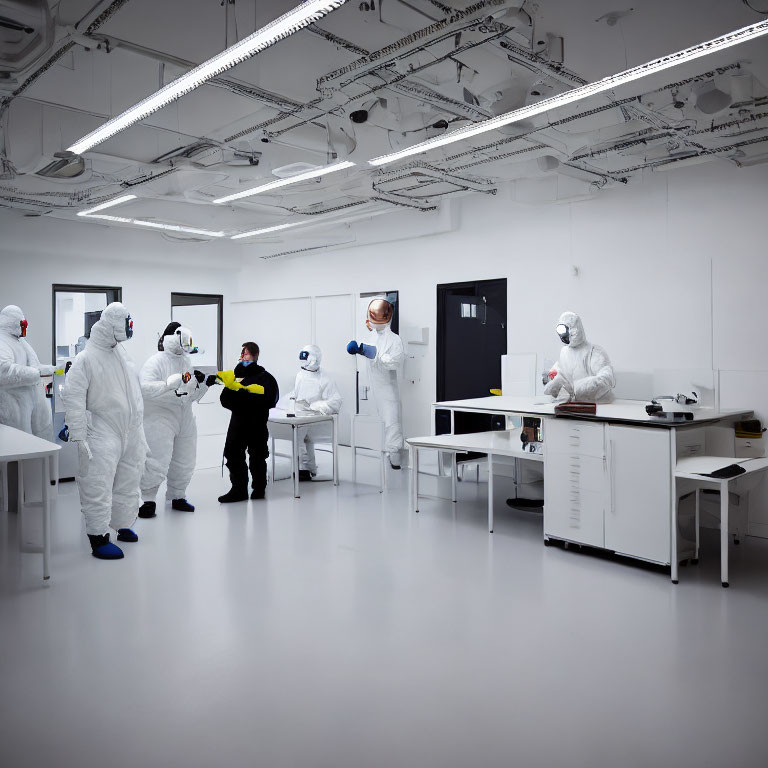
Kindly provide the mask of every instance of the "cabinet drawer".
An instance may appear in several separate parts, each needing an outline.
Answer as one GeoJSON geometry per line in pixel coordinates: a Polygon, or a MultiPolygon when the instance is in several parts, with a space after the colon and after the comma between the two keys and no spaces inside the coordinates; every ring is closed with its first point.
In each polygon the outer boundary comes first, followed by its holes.
{"type": "Polygon", "coordinates": [[[561,453],[578,454],[602,458],[605,454],[604,445],[604,425],[567,419],[555,419],[547,419],[544,437],[545,453],[561,453]]]}
{"type": "Polygon", "coordinates": [[[548,485],[571,489],[604,493],[607,486],[607,471],[605,463],[602,457],[598,457],[575,454],[553,453],[555,454],[546,454],[545,475],[545,480],[548,485]]]}
{"type": "Polygon", "coordinates": [[[692,429],[678,429],[676,432],[676,457],[681,458],[706,454],[706,433],[704,428],[696,428],[692,429]]]}
{"type": "Polygon", "coordinates": [[[605,496],[602,492],[572,490],[566,493],[549,493],[545,482],[544,528],[545,535],[591,546],[604,547],[604,530],[605,496]]]}

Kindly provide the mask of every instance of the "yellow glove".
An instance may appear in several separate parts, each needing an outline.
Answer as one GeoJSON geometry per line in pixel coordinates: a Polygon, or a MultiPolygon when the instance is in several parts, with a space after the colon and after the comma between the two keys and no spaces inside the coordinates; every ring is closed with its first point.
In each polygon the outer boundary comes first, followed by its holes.
{"type": "Polygon", "coordinates": [[[492,388],[489,390],[491,395],[497,396],[501,396],[502,394],[502,389],[492,388]]]}
{"type": "Polygon", "coordinates": [[[264,387],[260,385],[256,384],[251,384],[244,387],[248,392],[255,394],[264,394],[264,387]]]}
{"type": "Polygon", "coordinates": [[[64,375],[65,372],[63,368],[59,368],[54,371],[54,374],[59,375],[64,375]]]}
{"type": "Polygon", "coordinates": [[[227,387],[234,391],[237,391],[243,389],[243,385],[238,380],[234,380],[231,384],[226,384],[227,387]]]}
{"type": "Polygon", "coordinates": [[[226,371],[217,371],[217,377],[225,386],[229,387],[235,380],[235,375],[233,370],[226,371]]]}

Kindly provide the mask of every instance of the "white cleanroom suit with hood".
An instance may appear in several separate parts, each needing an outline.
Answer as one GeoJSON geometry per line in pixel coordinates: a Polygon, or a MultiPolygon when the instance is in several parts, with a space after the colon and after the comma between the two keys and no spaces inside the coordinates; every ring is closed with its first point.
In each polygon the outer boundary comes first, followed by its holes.
{"type": "Polygon", "coordinates": [[[63,393],[70,439],[78,448],[80,464],[76,477],[88,535],[104,536],[110,527],[118,531],[129,528],[136,519],[140,501],[139,482],[146,456],[146,443],[143,430],[143,403],[138,376],[121,343],[131,336],[130,315],[120,302],[109,304],[92,328],[90,338],[84,350],[77,355],[67,375],[63,393]]]}
{"type": "MultiPolygon", "coordinates": [[[[289,400],[295,400],[296,410],[321,415],[337,414],[341,407],[342,399],[336,383],[321,370],[322,352],[316,345],[307,345],[300,352],[300,369],[297,373],[293,389],[288,396],[289,400]]],[[[329,435],[329,423],[299,427],[299,468],[315,474],[317,470],[314,448],[314,439],[329,435]]]]}
{"type": "Polygon", "coordinates": [[[557,397],[563,388],[577,401],[604,402],[612,400],[612,390],[615,386],[615,376],[609,357],[603,348],[587,341],[580,316],[572,312],[565,312],[559,317],[558,326],[565,326],[565,333],[560,336],[564,346],[560,353],[559,359],[552,370],[556,374],[543,390],[546,394],[557,397]]]}
{"type": "Polygon", "coordinates": [[[143,501],[154,501],[160,484],[167,479],[167,499],[184,499],[195,468],[197,443],[197,426],[192,404],[200,400],[208,390],[204,379],[201,383],[193,374],[187,385],[182,382],[182,374],[194,371],[189,355],[181,340],[190,336],[186,328],[179,328],[172,334],[163,337],[163,350],[150,357],[141,369],[140,376],[141,389],[144,401],[144,430],[150,451],[141,480],[141,493],[143,501]]]}
{"type": "Polygon", "coordinates": [[[400,453],[403,447],[402,419],[398,375],[402,368],[405,358],[404,346],[399,336],[392,331],[389,323],[378,326],[372,323],[373,329],[368,334],[363,343],[376,348],[376,356],[369,360],[369,377],[374,401],[384,426],[384,447],[392,465],[400,465],[400,453]]]}
{"type": "Polygon", "coordinates": [[[26,323],[24,314],[18,306],[8,305],[0,313],[0,424],[4,424],[45,439],[53,440],[51,409],[46,399],[41,375],[52,375],[55,367],[41,364],[33,349],[22,336],[22,323],[26,323]]]}

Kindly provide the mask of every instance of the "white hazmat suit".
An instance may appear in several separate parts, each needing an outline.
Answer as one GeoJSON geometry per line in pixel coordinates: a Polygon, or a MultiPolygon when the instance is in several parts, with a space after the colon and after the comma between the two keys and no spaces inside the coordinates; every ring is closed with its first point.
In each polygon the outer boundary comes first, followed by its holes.
{"type": "Polygon", "coordinates": [[[400,452],[403,446],[402,423],[398,376],[405,358],[404,346],[399,336],[391,330],[391,323],[394,317],[394,306],[388,299],[376,297],[369,303],[366,322],[369,332],[362,345],[353,340],[347,347],[349,354],[360,354],[368,358],[370,383],[374,401],[384,426],[384,449],[393,468],[400,469],[400,452]]]}
{"type": "MultiPolygon", "coordinates": [[[[301,367],[296,376],[294,387],[287,397],[295,400],[296,409],[316,414],[327,415],[338,414],[343,400],[334,381],[321,371],[322,351],[315,345],[306,345],[299,354],[301,367]]],[[[314,439],[328,435],[328,424],[320,423],[299,428],[299,469],[309,471],[311,475],[316,474],[317,470],[314,448],[314,439]]]]}
{"type": "Polygon", "coordinates": [[[144,430],[150,451],[141,480],[142,500],[154,502],[160,484],[167,479],[167,498],[173,500],[185,499],[187,488],[192,477],[196,461],[197,427],[191,404],[200,400],[208,390],[205,381],[200,382],[193,374],[187,383],[182,383],[182,375],[193,370],[183,339],[191,338],[188,330],[181,327],[172,334],[163,337],[163,350],[150,357],[141,369],[140,376],[141,389],[144,401],[144,430]]]}
{"type": "Polygon", "coordinates": [[[130,315],[121,303],[115,302],[108,305],[92,328],[90,338],[84,350],[77,355],[67,375],[63,393],[70,439],[78,448],[80,465],[76,476],[87,533],[91,536],[105,536],[110,526],[117,531],[129,528],[136,519],[140,501],[139,480],[146,456],[146,443],[142,426],[143,404],[138,376],[121,343],[132,335],[130,315]]]}
{"type": "Polygon", "coordinates": [[[41,375],[52,375],[55,367],[41,364],[33,349],[22,336],[26,329],[26,322],[23,311],[17,306],[9,305],[0,312],[0,424],[4,424],[48,440],[53,439],[51,409],[45,397],[41,375]]]}
{"type": "Polygon", "coordinates": [[[557,397],[563,388],[577,401],[602,402],[611,401],[615,378],[609,357],[603,348],[587,341],[580,317],[572,312],[564,312],[560,317],[558,323],[558,332],[564,344],[557,362],[550,373],[555,375],[544,389],[545,394],[557,397]]]}

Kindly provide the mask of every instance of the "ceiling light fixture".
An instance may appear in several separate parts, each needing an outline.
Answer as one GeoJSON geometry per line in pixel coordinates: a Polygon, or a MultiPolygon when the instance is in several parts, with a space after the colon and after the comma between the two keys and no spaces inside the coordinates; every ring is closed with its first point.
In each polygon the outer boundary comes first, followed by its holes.
{"type": "Polygon", "coordinates": [[[405,149],[369,160],[369,165],[380,166],[478,135],[543,113],[579,100],[584,99],[658,72],[734,46],[768,34],[768,20],[734,31],[722,36],[616,74],[498,116],[419,143],[405,149]]]}
{"type": "Polygon", "coordinates": [[[279,41],[312,24],[343,5],[347,0],[308,0],[269,24],[186,73],[119,115],[111,119],[69,147],[68,151],[81,154],[167,105],[211,79],[226,71],[279,41]]]}
{"type": "Polygon", "coordinates": [[[103,220],[115,223],[127,224],[183,233],[201,235],[215,238],[226,236],[225,232],[200,229],[145,220],[128,218],[101,214],[91,214],[86,218],[103,220]]]}
{"type": "Polygon", "coordinates": [[[282,224],[238,234],[230,237],[230,239],[236,240],[253,236],[265,234],[298,226],[302,224],[310,223],[308,221],[300,221],[296,222],[282,224]]]}
{"type": "Polygon", "coordinates": [[[216,238],[223,237],[227,234],[222,231],[213,231],[202,229],[169,224],[145,220],[134,219],[132,223],[136,225],[164,230],[193,234],[197,234],[216,238]]]}
{"type": "Polygon", "coordinates": [[[90,216],[97,212],[134,199],[138,196],[132,194],[128,194],[123,196],[113,199],[86,210],[77,213],[78,216],[90,216]]]}
{"type": "Polygon", "coordinates": [[[229,195],[213,200],[214,203],[220,204],[247,197],[275,189],[292,184],[308,180],[353,167],[355,163],[348,161],[344,161],[325,167],[297,174],[229,195]]]}

